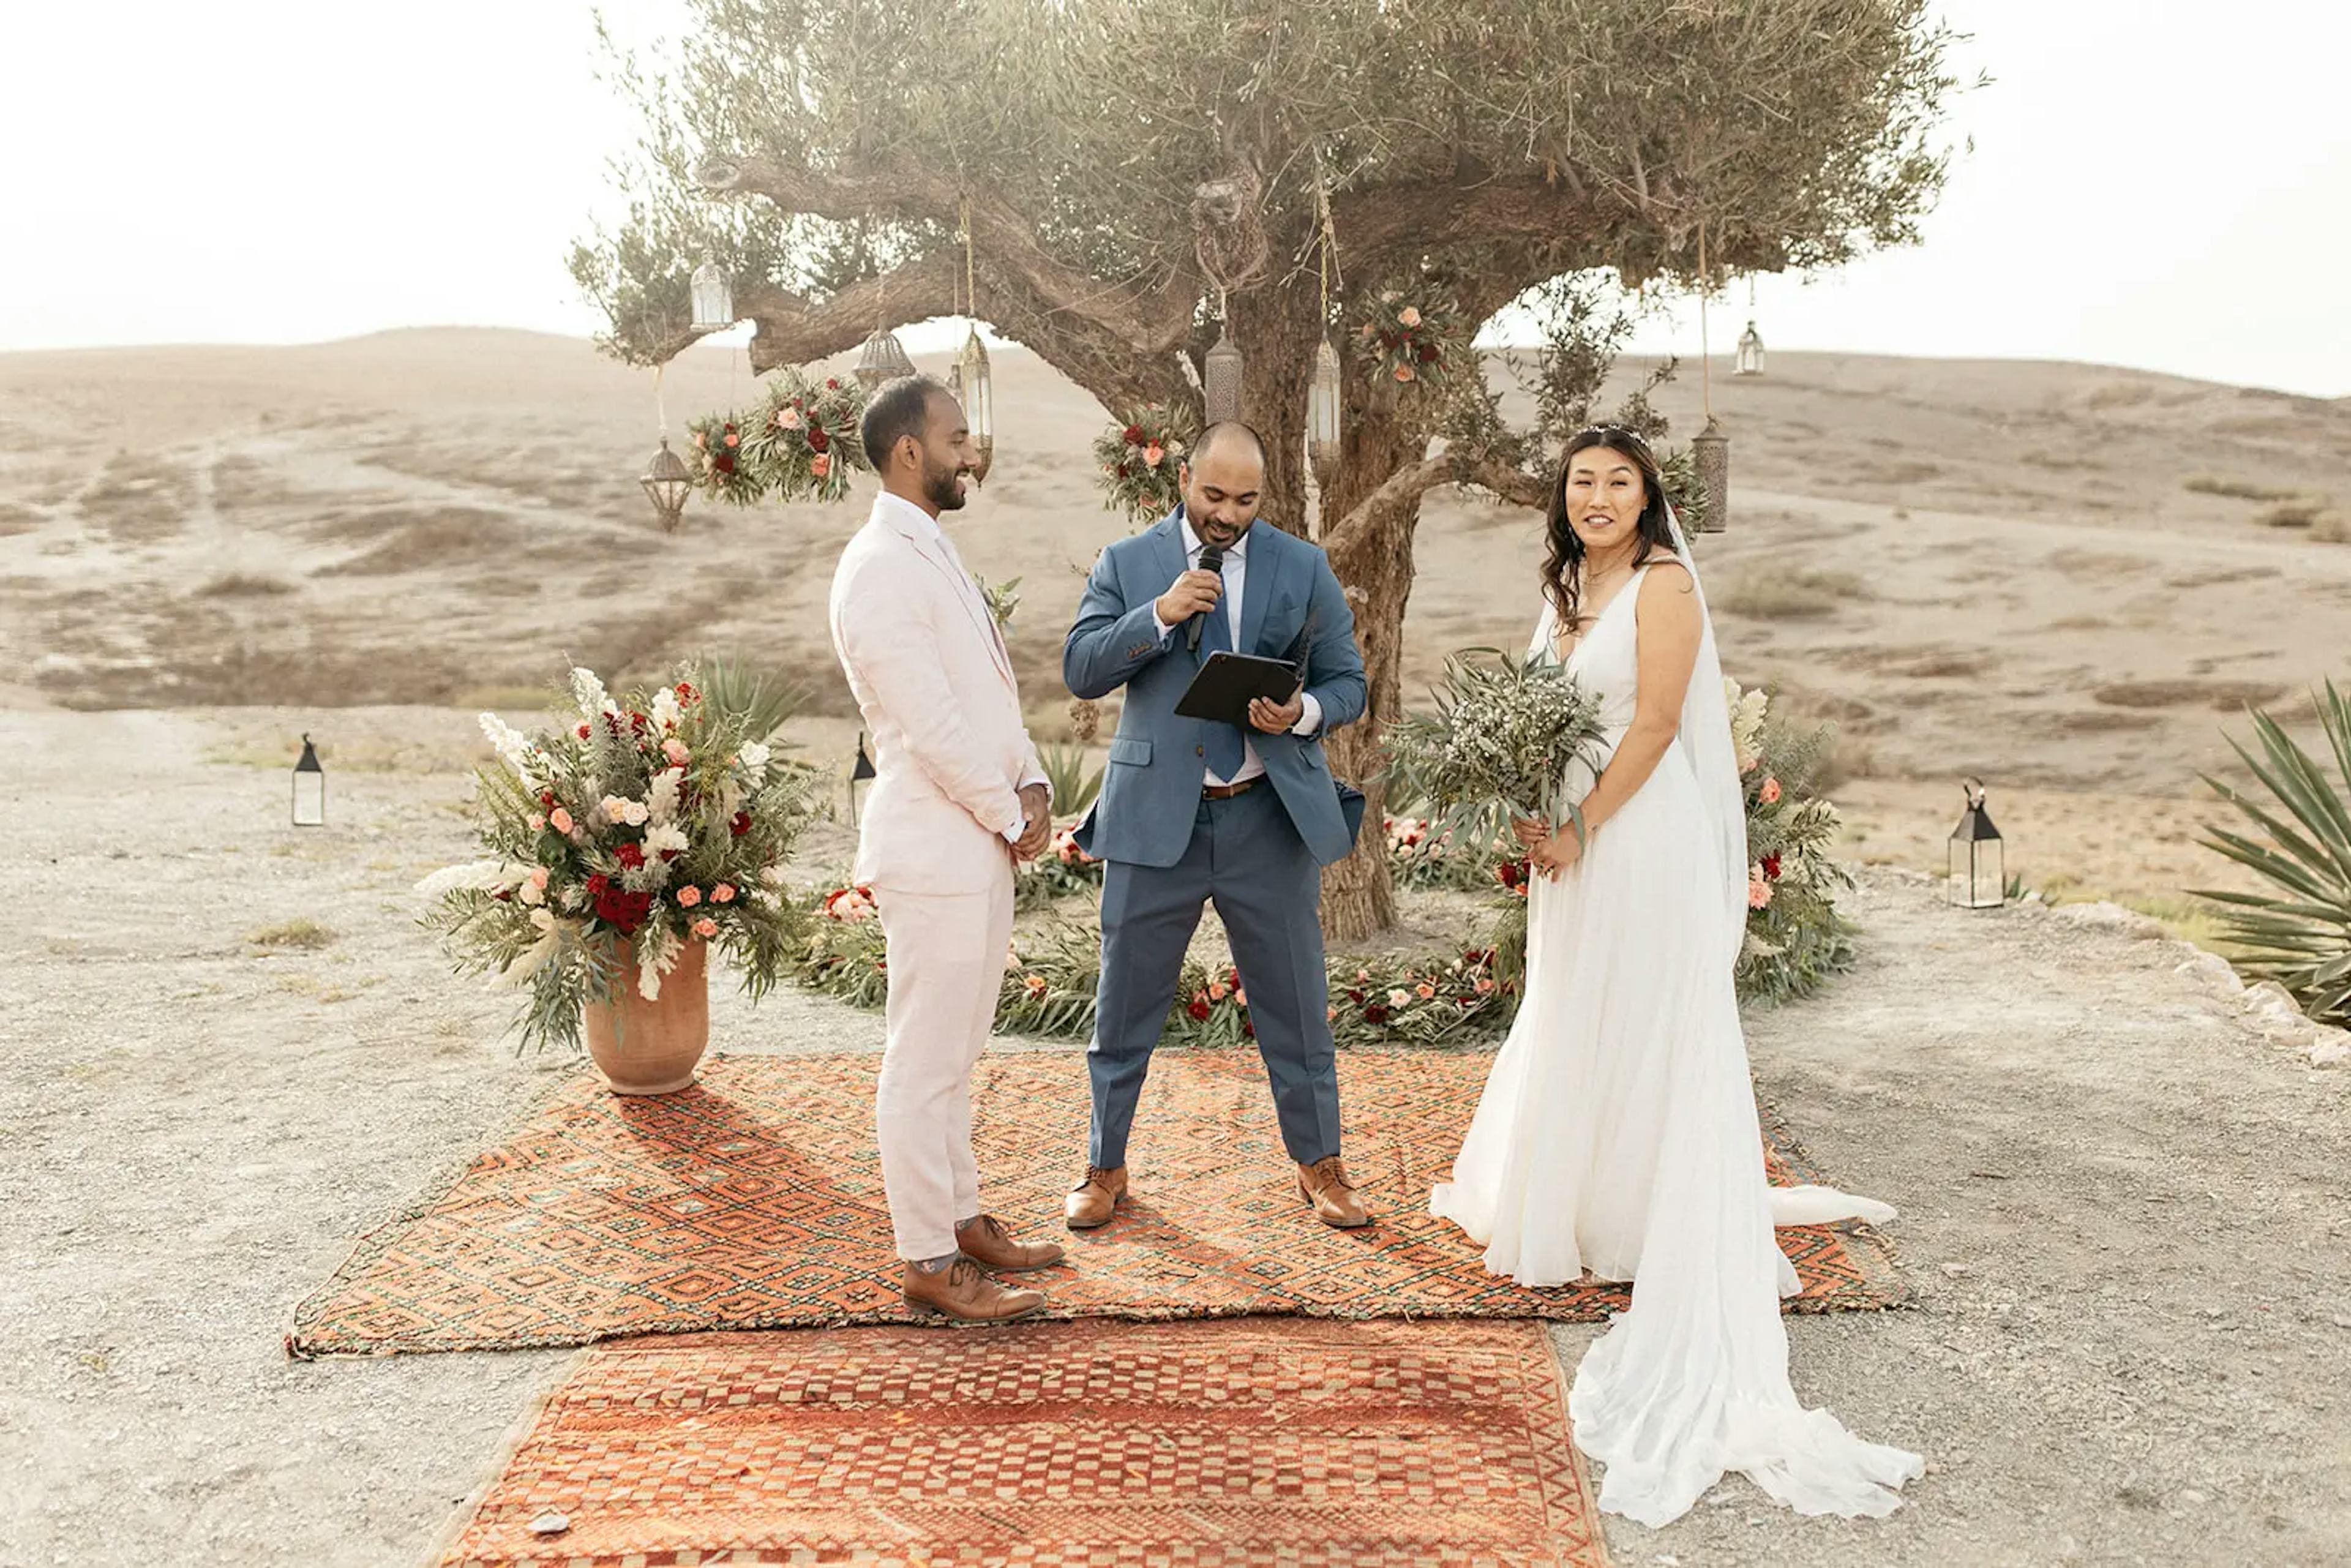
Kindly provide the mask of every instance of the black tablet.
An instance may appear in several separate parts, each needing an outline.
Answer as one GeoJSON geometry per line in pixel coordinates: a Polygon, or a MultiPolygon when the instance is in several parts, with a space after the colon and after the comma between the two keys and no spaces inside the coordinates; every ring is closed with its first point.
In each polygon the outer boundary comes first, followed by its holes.
{"type": "Polygon", "coordinates": [[[1211,654],[1174,709],[1178,716],[1229,723],[1246,731],[1252,727],[1247,713],[1251,701],[1260,697],[1279,705],[1286,704],[1301,689],[1301,674],[1292,662],[1219,651],[1211,654]]]}

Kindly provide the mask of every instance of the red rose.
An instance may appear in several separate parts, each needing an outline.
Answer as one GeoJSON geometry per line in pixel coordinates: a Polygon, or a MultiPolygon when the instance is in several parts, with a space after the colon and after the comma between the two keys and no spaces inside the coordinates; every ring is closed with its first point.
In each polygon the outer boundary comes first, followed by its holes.
{"type": "Polygon", "coordinates": [[[1139,425],[1131,424],[1125,428],[1123,436],[1125,444],[1140,446],[1145,444],[1145,434],[1139,425]]]}
{"type": "Polygon", "coordinates": [[[838,391],[841,384],[837,378],[829,378],[825,383],[827,391],[838,391]]]}
{"type": "Polygon", "coordinates": [[[738,811],[730,822],[731,836],[738,838],[744,835],[748,831],[752,822],[751,814],[747,811],[738,811]]]}
{"type": "Polygon", "coordinates": [[[538,796],[538,800],[543,809],[551,810],[557,801],[552,790],[542,790],[538,796]]]}
{"type": "Polygon", "coordinates": [[[580,739],[587,739],[590,737],[591,731],[589,724],[582,722],[577,728],[577,734],[580,739]]]}
{"type": "Polygon", "coordinates": [[[502,902],[510,902],[513,897],[513,890],[504,888],[493,890],[492,896],[496,900],[502,902]]]}
{"type": "Polygon", "coordinates": [[[1440,357],[1440,351],[1437,344],[1425,342],[1418,346],[1417,358],[1423,364],[1436,361],[1440,357]]]}
{"type": "Polygon", "coordinates": [[[1203,1000],[1196,999],[1186,1008],[1190,1017],[1196,1020],[1205,1021],[1210,1017],[1210,1005],[1203,1000]]]}
{"type": "Polygon", "coordinates": [[[649,727],[651,722],[647,715],[641,712],[633,712],[629,716],[632,730],[642,735],[649,727]]]}
{"type": "Polygon", "coordinates": [[[699,700],[700,694],[690,683],[679,682],[675,688],[676,695],[682,703],[691,703],[699,700]]]}
{"type": "Polygon", "coordinates": [[[722,452],[713,459],[713,468],[719,473],[730,475],[736,471],[736,461],[731,454],[722,452]]]}
{"type": "Polygon", "coordinates": [[[659,858],[665,863],[673,861],[677,858],[682,852],[672,849],[665,849],[659,852],[659,858]]]}
{"type": "Polygon", "coordinates": [[[1375,1025],[1383,1024],[1387,1021],[1389,1015],[1387,1009],[1378,1004],[1365,1008],[1364,1016],[1366,1022],[1375,1025]]]}
{"type": "Polygon", "coordinates": [[[586,890],[591,897],[601,897],[610,885],[610,879],[601,873],[590,874],[585,884],[586,890]]]}
{"type": "Polygon", "coordinates": [[[810,426],[807,433],[807,442],[812,452],[822,454],[830,446],[830,438],[821,427],[810,426]]]}
{"type": "Polygon", "coordinates": [[[1131,465],[1124,464],[1120,464],[1117,468],[1117,476],[1123,480],[1131,478],[1132,475],[1131,465]]]}
{"type": "Polygon", "coordinates": [[[1767,879],[1776,881],[1781,877],[1782,864],[1781,856],[1775,852],[1763,857],[1761,863],[1767,879]]]}
{"type": "Polygon", "coordinates": [[[645,862],[642,848],[637,844],[624,842],[617,847],[614,857],[626,868],[633,870],[642,868],[645,862]]]}
{"type": "Polygon", "coordinates": [[[600,918],[612,925],[623,936],[632,936],[646,918],[652,900],[652,894],[625,892],[609,886],[596,898],[596,911],[600,918]]]}
{"type": "Polygon", "coordinates": [[[1365,1000],[1364,992],[1359,988],[1350,988],[1346,994],[1351,1001],[1359,1006],[1363,1005],[1365,1000]]]}

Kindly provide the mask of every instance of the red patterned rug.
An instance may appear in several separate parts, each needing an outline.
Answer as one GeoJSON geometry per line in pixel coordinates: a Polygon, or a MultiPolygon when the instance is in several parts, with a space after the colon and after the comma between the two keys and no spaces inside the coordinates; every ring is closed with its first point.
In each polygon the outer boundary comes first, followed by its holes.
{"type": "Polygon", "coordinates": [[[446,1568],[670,1568],[671,1564],[837,1563],[1085,1568],[1166,1563],[1194,1568],[1469,1568],[1473,1563],[1605,1568],[1592,1487],[1572,1445],[1562,1378],[1540,1325],[1525,1322],[1361,1322],[1247,1319],[1151,1327],[1090,1322],[956,1333],[898,1328],[639,1340],[590,1350],[549,1402],[441,1560],[446,1568]],[[530,1525],[553,1512],[563,1528],[541,1536],[530,1525]]]}
{"type": "MultiPolygon", "coordinates": [[[[697,1088],[654,1099],[618,1098],[584,1071],[530,1108],[504,1142],[365,1239],[330,1281],[297,1308],[287,1347],[295,1355],[564,1346],[640,1333],[905,1322],[871,1127],[875,1055],[712,1058],[697,1088]]],[[[1054,1316],[1161,1319],[1287,1313],[1348,1318],[1453,1316],[1599,1321],[1626,1304],[1617,1291],[1525,1288],[1485,1273],[1477,1246],[1425,1210],[1429,1187],[1447,1175],[1492,1060],[1483,1053],[1350,1051],[1339,1058],[1351,1167],[1381,1218],[1370,1229],[1338,1233],[1311,1220],[1278,1139],[1262,1068],[1253,1052],[1165,1051],[1155,1061],[1130,1151],[1135,1194],[1110,1227],[1072,1238],[1059,1224],[1062,1194],[1081,1175],[1088,1109],[1085,1061],[1079,1051],[990,1053],[975,1084],[984,1199],[1020,1232],[1070,1241],[1069,1264],[1026,1277],[1049,1293],[1054,1316]]],[[[1864,1227],[1781,1230],[1804,1287],[1793,1311],[1886,1307],[1906,1297],[1882,1241],[1864,1227]]],[[[1812,1179],[1795,1149],[1776,1134],[1769,1164],[1774,1181],[1812,1179]]]]}

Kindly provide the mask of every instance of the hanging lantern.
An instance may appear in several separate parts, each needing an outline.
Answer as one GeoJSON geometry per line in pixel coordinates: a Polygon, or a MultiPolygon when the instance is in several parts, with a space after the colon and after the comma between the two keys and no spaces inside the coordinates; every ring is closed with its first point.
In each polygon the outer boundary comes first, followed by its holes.
{"type": "Polygon", "coordinates": [[[878,328],[863,343],[854,374],[869,393],[890,381],[914,374],[914,367],[893,331],[878,328]]]}
{"type": "Polygon", "coordinates": [[[1309,457],[1319,487],[1328,489],[1341,451],[1342,371],[1337,351],[1326,335],[1318,344],[1309,389],[1308,423],[1309,457]]]}
{"type": "Polygon", "coordinates": [[[1980,779],[1970,778],[1962,784],[1967,809],[1949,840],[1947,900],[1955,906],[1976,909],[2002,907],[2007,893],[2003,840],[1986,810],[1984,787],[1980,779]]]}
{"type": "Polygon", "coordinates": [[[1751,319],[1737,343],[1734,374],[1740,376],[1761,376],[1764,371],[1764,345],[1751,319]]]}
{"type": "Polygon", "coordinates": [[[861,731],[856,756],[849,782],[849,791],[852,825],[856,824],[858,816],[857,788],[860,783],[871,780],[877,777],[877,772],[867,753],[865,734],[861,731]]]}
{"type": "Polygon", "coordinates": [[[1705,430],[1691,441],[1699,488],[1706,504],[1701,532],[1717,533],[1727,531],[1729,517],[1729,439],[1716,420],[1709,415],[1705,430]]]}
{"type": "Polygon", "coordinates": [[[640,485],[653,504],[665,532],[675,532],[692,486],[691,475],[682,460],[671,450],[664,435],[645,473],[640,476],[640,485]]]}
{"type": "Polygon", "coordinates": [[[292,782],[292,824],[297,827],[323,827],[326,818],[326,788],[323,768],[308,734],[302,735],[302,752],[293,770],[292,782]]]}
{"type": "Polygon", "coordinates": [[[992,465],[993,441],[992,380],[988,356],[975,325],[954,367],[954,382],[966,413],[967,424],[980,460],[974,470],[974,478],[983,484],[992,465]]]}
{"type": "Polygon", "coordinates": [[[1242,419],[1243,356],[1229,337],[1228,329],[1220,328],[1219,339],[1206,355],[1204,396],[1206,422],[1209,424],[1242,419]]]}
{"type": "Polygon", "coordinates": [[[729,279],[714,260],[706,260],[693,273],[691,284],[693,327],[695,331],[723,330],[734,326],[736,319],[729,279]]]}

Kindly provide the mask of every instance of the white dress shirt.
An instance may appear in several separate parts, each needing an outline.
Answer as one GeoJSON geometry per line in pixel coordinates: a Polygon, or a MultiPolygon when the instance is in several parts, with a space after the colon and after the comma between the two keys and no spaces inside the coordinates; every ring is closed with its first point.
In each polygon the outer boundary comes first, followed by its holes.
{"type": "MultiPolygon", "coordinates": [[[[915,522],[917,536],[938,549],[951,566],[964,593],[977,609],[1002,651],[1001,636],[991,608],[938,520],[925,508],[884,490],[877,498],[881,504],[896,509],[915,522]]],[[[1025,820],[1015,821],[998,831],[1008,841],[1017,845],[1025,832],[1025,820]]],[[[1021,780],[1019,789],[1042,784],[1048,790],[1048,812],[1050,809],[1050,781],[1039,772],[1021,780]]]]}
{"type": "MultiPolygon", "coordinates": [[[[1225,590],[1218,603],[1228,616],[1229,645],[1240,650],[1243,596],[1246,583],[1248,535],[1246,531],[1223,555],[1220,569],[1225,590]]],[[[1244,758],[1241,767],[1230,779],[1220,778],[1211,769],[1204,769],[1205,783],[1217,787],[1228,787],[1264,776],[1265,768],[1254,745],[1251,729],[1243,727],[1244,758]]],[[[1319,702],[1311,693],[1301,693],[1303,714],[1289,733],[1309,737],[1319,730],[1322,716],[1319,702]]],[[[1179,524],[1186,552],[1186,570],[1197,570],[1204,547],[1186,517],[1179,524]]],[[[1160,621],[1155,606],[1154,620],[1158,625],[1163,644],[1176,629],[1160,621]]]]}

